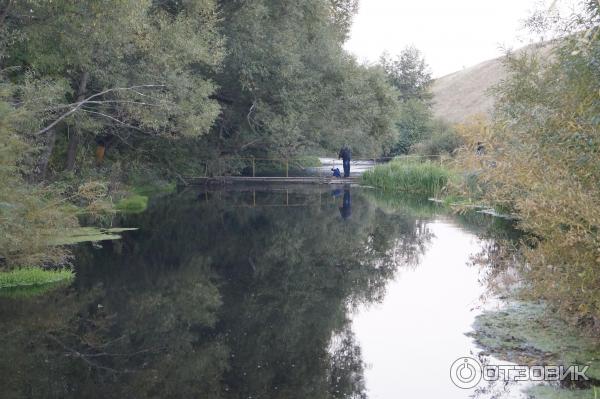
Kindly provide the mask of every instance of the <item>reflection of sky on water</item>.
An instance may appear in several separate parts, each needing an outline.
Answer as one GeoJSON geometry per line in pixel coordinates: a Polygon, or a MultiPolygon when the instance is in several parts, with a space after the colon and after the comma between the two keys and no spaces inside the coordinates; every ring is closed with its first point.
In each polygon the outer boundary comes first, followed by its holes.
{"type": "MultiPolygon", "coordinates": [[[[471,339],[463,334],[470,331],[475,316],[479,313],[479,298],[486,289],[478,282],[479,268],[467,266],[469,256],[479,251],[481,242],[474,235],[446,222],[438,221],[428,225],[434,235],[417,268],[401,268],[394,280],[389,283],[383,303],[360,309],[353,319],[353,330],[362,349],[363,361],[368,365],[365,374],[369,399],[414,398],[470,398],[475,390],[463,390],[454,386],[449,377],[450,364],[458,358],[478,352],[471,339]]],[[[522,396],[515,392],[502,398],[517,398],[522,396]]]]}

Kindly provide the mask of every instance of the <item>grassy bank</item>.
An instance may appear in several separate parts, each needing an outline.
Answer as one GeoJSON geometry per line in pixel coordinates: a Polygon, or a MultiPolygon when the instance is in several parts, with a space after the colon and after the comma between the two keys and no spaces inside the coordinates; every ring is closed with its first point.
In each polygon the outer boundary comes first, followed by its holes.
{"type": "Polygon", "coordinates": [[[50,284],[72,279],[74,277],[74,273],[70,270],[46,270],[38,268],[21,268],[6,272],[0,273],[0,289],[5,289],[28,286],[36,286],[50,284]]]}
{"type": "Polygon", "coordinates": [[[173,192],[176,190],[176,186],[175,182],[168,182],[154,176],[150,178],[146,177],[145,179],[134,179],[131,183],[131,187],[129,195],[121,199],[117,202],[115,207],[118,212],[132,214],[144,212],[148,208],[148,203],[151,197],[168,194],[173,192]]]}
{"type": "Polygon", "coordinates": [[[446,185],[451,177],[450,171],[430,161],[406,160],[398,158],[384,165],[378,166],[371,170],[364,173],[362,178],[364,183],[376,187],[381,188],[387,191],[398,191],[431,196],[438,194],[446,185]]]}
{"type": "Polygon", "coordinates": [[[28,268],[22,268],[0,273],[0,297],[5,298],[21,299],[30,298],[42,295],[59,287],[68,284],[75,276],[71,270],[48,270],[30,267],[28,268]]]}

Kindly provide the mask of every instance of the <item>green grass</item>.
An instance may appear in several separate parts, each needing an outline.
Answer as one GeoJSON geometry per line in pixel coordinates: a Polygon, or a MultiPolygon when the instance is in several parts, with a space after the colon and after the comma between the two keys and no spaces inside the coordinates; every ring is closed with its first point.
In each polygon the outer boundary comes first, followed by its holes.
{"type": "Polygon", "coordinates": [[[5,272],[0,273],[0,290],[9,289],[13,289],[19,287],[29,287],[45,285],[73,279],[74,273],[70,270],[46,270],[38,268],[21,268],[5,272]]]}
{"type": "Polygon", "coordinates": [[[145,211],[148,205],[148,196],[136,194],[134,195],[124,198],[118,202],[116,206],[117,210],[123,213],[141,213],[145,211]]]}
{"type": "Polygon", "coordinates": [[[144,212],[148,206],[149,198],[174,192],[176,189],[176,184],[173,182],[167,182],[158,179],[153,181],[147,180],[143,182],[139,181],[130,188],[130,195],[117,202],[116,208],[119,212],[124,213],[135,214],[144,212]]]}
{"type": "Polygon", "coordinates": [[[399,191],[423,195],[433,196],[439,193],[445,186],[451,178],[451,173],[446,169],[429,161],[422,162],[413,160],[396,159],[386,164],[378,166],[371,170],[364,173],[362,178],[363,183],[389,191],[399,191]]]}

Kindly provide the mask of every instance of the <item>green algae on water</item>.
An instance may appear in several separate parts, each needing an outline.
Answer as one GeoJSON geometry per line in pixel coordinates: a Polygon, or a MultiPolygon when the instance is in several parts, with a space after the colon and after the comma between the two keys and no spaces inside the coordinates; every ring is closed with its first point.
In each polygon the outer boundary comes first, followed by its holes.
{"type": "Polygon", "coordinates": [[[473,326],[475,331],[468,334],[483,348],[493,356],[519,364],[530,365],[571,365],[590,366],[585,375],[592,379],[600,381],[600,342],[592,337],[585,336],[552,313],[543,302],[536,303],[526,302],[513,302],[503,309],[498,311],[488,311],[477,317],[473,326]]]}

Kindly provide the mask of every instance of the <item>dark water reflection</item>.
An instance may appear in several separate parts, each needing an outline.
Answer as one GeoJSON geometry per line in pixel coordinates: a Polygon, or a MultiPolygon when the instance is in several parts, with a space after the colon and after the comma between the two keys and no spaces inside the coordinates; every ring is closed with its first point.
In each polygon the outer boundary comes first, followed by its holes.
{"type": "Polygon", "coordinates": [[[146,213],[121,219],[121,225],[141,227],[118,241],[103,243],[101,248],[88,245],[78,251],[76,261],[77,277],[72,286],[41,297],[26,300],[0,299],[1,348],[0,370],[3,380],[0,390],[1,398],[193,398],[367,398],[364,363],[350,320],[358,308],[381,301],[399,268],[416,268],[433,236],[428,226],[436,211],[431,205],[392,204],[347,186],[339,191],[291,188],[274,191],[199,192],[191,190],[154,201],[146,213]]]}

